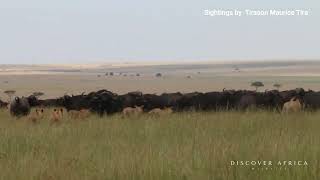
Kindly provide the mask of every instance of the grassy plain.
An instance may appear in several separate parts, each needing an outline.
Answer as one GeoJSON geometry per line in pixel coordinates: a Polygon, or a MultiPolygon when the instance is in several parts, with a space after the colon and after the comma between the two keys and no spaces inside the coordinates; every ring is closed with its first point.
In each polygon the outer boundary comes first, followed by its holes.
{"type": "MultiPolygon", "coordinates": [[[[242,112],[184,112],[162,117],[143,116],[135,118],[122,118],[120,114],[101,118],[94,115],[83,121],[76,121],[65,117],[60,124],[50,125],[49,111],[41,122],[34,124],[24,119],[16,120],[11,118],[6,110],[0,110],[0,179],[9,180],[38,180],[77,179],[117,179],[121,180],[132,179],[140,180],[175,179],[190,180],[223,179],[276,179],[320,179],[320,112],[304,112],[296,114],[282,115],[275,112],[258,111],[242,112]],[[260,161],[258,160],[273,161],[273,166],[231,166],[231,161],[260,161]],[[277,161],[307,161],[308,166],[277,166],[277,161]]],[[[220,91],[224,88],[231,89],[255,89],[249,86],[252,81],[261,81],[266,85],[259,90],[274,89],[273,84],[278,83],[282,84],[281,90],[302,87],[306,89],[320,90],[319,71],[320,63],[302,61],[255,63],[189,64],[147,66],[149,65],[113,67],[115,65],[66,67],[50,66],[0,65],[0,100],[9,99],[2,91],[15,89],[18,96],[27,96],[36,91],[45,92],[44,98],[53,98],[62,96],[66,93],[73,94],[107,89],[120,94],[138,90],[148,93],[208,91],[220,91]],[[158,72],[162,73],[163,77],[157,78],[153,75],[158,72]],[[105,72],[114,72],[114,76],[105,76],[105,72]]]]}
{"type": "Polygon", "coordinates": [[[166,92],[180,92],[184,93],[197,91],[199,92],[220,91],[224,88],[229,89],[242,89],[255,90],[249,85],[255,81],[261,81],[265,85],[258,90],[262,91],[274,89],[273,84],[278,83],[282,84],[280,90],[293,89],[298,87],[320,91],[320,61],[301,61],[273,62],[267,61],[265,62],[247,62],[212,64],[195,64],[147,65],[116,67],[113,65],[103,65],[92,67],[88,65],[72,67],[66,66],[58,67],[60,66],[21,65],[17,66],[9,65],[0,65],[0,100],[7,100],[8,98],[3,92],[7,90],[15,90],[17,96],[26,96],[39,91],[46,93],[42,98],[54,98],[62,96],[65,94],[78,94],[105,89],[112,91],[119,94],[124,94],[131,91],[141,91],[144,93],[155,93],[160,94],[166,92]],[[114,72],[114,76],[105,76],[105,73],[114,72]],[[161,73],[163,76],[159,78],[154,77],[156,73],[161,73]]]}
{"type": "Polygon", "coordinates": [[[73,120],[65,117],[60,124],[50,125],[48,112],[44,119],[36,125],[24,119],[16,120],[11,118],[6,110],[0,110],[0,159],[1,179],[9,180],[60,179],[73,179],[77,180],[86,179],[135,179],[140,180],[161,179],[165,180],[176,179],[186,180],[191,179],[288,179],[318,179],[320,175],[320,120],[320,112],[307,112],[285,115],[273,112],[260,111],[242,112],[194,112],[176,113],[168,116],[154,117],[146,115],[130,118],[123,118],[119,115],[108,116],[101,118],[93,115],[85,120],[73,120]],[[231,166],[231,161],[240,161],[242,160],[256,161],[260,160],[273,161],[273,166],[231,166]],[[288,160],[307,161],[308,166],[277,166],[275,162],[288,160]]]}

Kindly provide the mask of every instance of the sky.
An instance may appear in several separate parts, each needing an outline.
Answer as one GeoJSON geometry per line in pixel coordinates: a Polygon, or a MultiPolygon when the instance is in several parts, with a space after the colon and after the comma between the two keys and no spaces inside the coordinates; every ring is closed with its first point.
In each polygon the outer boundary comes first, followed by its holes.
{"type": "Polygon", "coordinates": [[[0,64],[47,64],[112,62],[165,61],[171,62],[200,61],[286,59],[320,59],[319,43],[320,39],[320,0],[262,0],[258,1],[250,0],[203,0],[199,1],[191,0],[163,0],[159,1],[151,0],[53,0],[12,0],[8,1],[0,0],[0,64]],[[205,9],[262,9],[266,10],[273,9],[302,9],[309,10],[309,16],[279,17],[211,17],[202,15],[205,9]]]}

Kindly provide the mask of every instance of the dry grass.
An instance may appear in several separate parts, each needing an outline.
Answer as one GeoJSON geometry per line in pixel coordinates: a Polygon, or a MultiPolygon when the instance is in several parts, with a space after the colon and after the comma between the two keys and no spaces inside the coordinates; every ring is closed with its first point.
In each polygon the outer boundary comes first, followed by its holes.
{"type": "Polygon", "coordinates": [[[274,89],[273,84],[277,82],[283,84],[283,87],[279,90],[292,89],[302,87],[306,89],[320,90],[319,82],[320,82],[318,77],[276,77],[240,76],[217,76],[205,73],[198,75],[194,75],[192,79],[188,79],[184,76],[172,75],[168,75],[162,78],[157,78],[149,76],[143,75],[139,77],[101,77],[99,78],[95,75],[40,75],[8,76],[0,75],[0,100],[6,100],[9,98],[2,92],[6,90],[16,90],[18,96],[27,96],[35,92],[43,92],[46,94],[41,98],[54,98],[63,96],[65,93],[72,94],[80,94],[84,92],[88,93],[94,91],[105,89],[121,94],[124,94],[131,91],[135,91],[139,90],[145,93],[156,93],[160,94],[166,92],[184,92],[184,93],[197,91],[201,92],[216,91],[221,91],[225,88],[230,89],[244,89],[253,90],[255,89],[249,85],[254,81],[262,81],[265,86],[259,89],[261,91],[274,89]],[[5,81],[10,81],[7,84],[3,83],[5,81]]]}
{"type": "Polygon", "coordinates": [[[38,124],[34,124],[23,119],[19,120],[12,120],[6,111],[0,111],[0,159],[1,179],[11,180],[48,179],[148,179],[256,179],[317,179],[320,175],[319,169],[320,139],[319,122],[320,113],[305,113],[286,115],[268,112],[237,112],[181,113],[160,117],[154,117],[146,115],[133,118],[123,118],[119,115],[101,118],[91,116],[85,120],[79,121],[66,118],[59,124],[50,125],[49,118],[45,119],[38,124]],[[240,166],[230,166],[230,160],[305,160],[310,164],[306,167],[290,167],[286,170],[275,169],[266,171],[252,170],[248,167],[240,166]]]}

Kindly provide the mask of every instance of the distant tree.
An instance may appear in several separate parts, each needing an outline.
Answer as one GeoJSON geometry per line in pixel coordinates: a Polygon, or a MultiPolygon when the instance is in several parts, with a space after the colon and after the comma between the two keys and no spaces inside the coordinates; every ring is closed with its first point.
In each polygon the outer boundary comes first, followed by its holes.
{"type": "Polygon", "coordinates": [[[138,74],[137,72],[136,76],[140,76],[139,72],[138,74]]]}
{"type": "Polygon", "coordinates": [[[101,77],[101,75],[97,75],[97,77],[101,77]]]}
{"type": "Polygon", "coordinates": [[[282,85],[278,83],[276,83],[273,85],[276,89],[277,88],[278,91],[280,89],[282,85]]]}
{"type": "Polygon", "coordinates": [[[232,67],[234,68],[234,72],[240,72],[240,68],[237,66],[232,67]]]}
{"type": "Polygon", "coordinates": [[[115,74],[112,72],[110,72],[109,75],[112,76],[115,74]]]}
{"type": "Polygon", "coordinates": [[[38,97],[43,96],[45,94],[42,92],[35,92],[34,91],[33,96],[38,97]]]}
{"type": "Polygon", "coordinates": [[[158,73],[154,76],[158,77],[162,77],[162,74],[160,73],[158,73]]]}
{"type": "Polygon", "coordinates": [[[109,72],[105,73],[105,77],[106,76],[110,75],[107,73],[109,72]]]}
{"type": "Polygon", "coordinates": [[[258,81],[251,83],[251,87],[252,86],[256,88],[256,92],[257,91],[259,87],[263,87],[264,85],[262,82],[258,81]]]}
{"type": "Polygon", "coordinates": [[[12,99],[12,96],[17,92],[14,90],[7,90],[3,92],[9,97],[9,101],[13,100],[12,99]]]}

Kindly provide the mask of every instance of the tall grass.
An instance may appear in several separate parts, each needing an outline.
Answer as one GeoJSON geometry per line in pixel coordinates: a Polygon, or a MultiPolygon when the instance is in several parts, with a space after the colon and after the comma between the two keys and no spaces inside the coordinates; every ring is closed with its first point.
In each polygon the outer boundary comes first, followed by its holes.
{"type": "Polygon", "coordinates": [[[0,177],[5,180],[64,179],[117,179],[121,180],[130,179],[142,180],[161,179],[167,180],[174,179],[192,179],[287,179],[318,179],[320,175],[320,112],[283,115],[277,113],[260,111],[250,112],[223,112],[179,113],[161,117],[152,117],[147,115],[125,119],[118,115],[101,118],[93,116],[86,120],[73,120],[66,118],[61,124],[50,125],[48,117],[36,125],[24,119],[13,120],[6,111],[0,111],[0,177]],[[230,160],[265,160],[269,161],[288,160],[304,160],[308,162],[308,166],[292,166],[282,169],[263,170],[257,166],[230,166],[230,160]]]}

